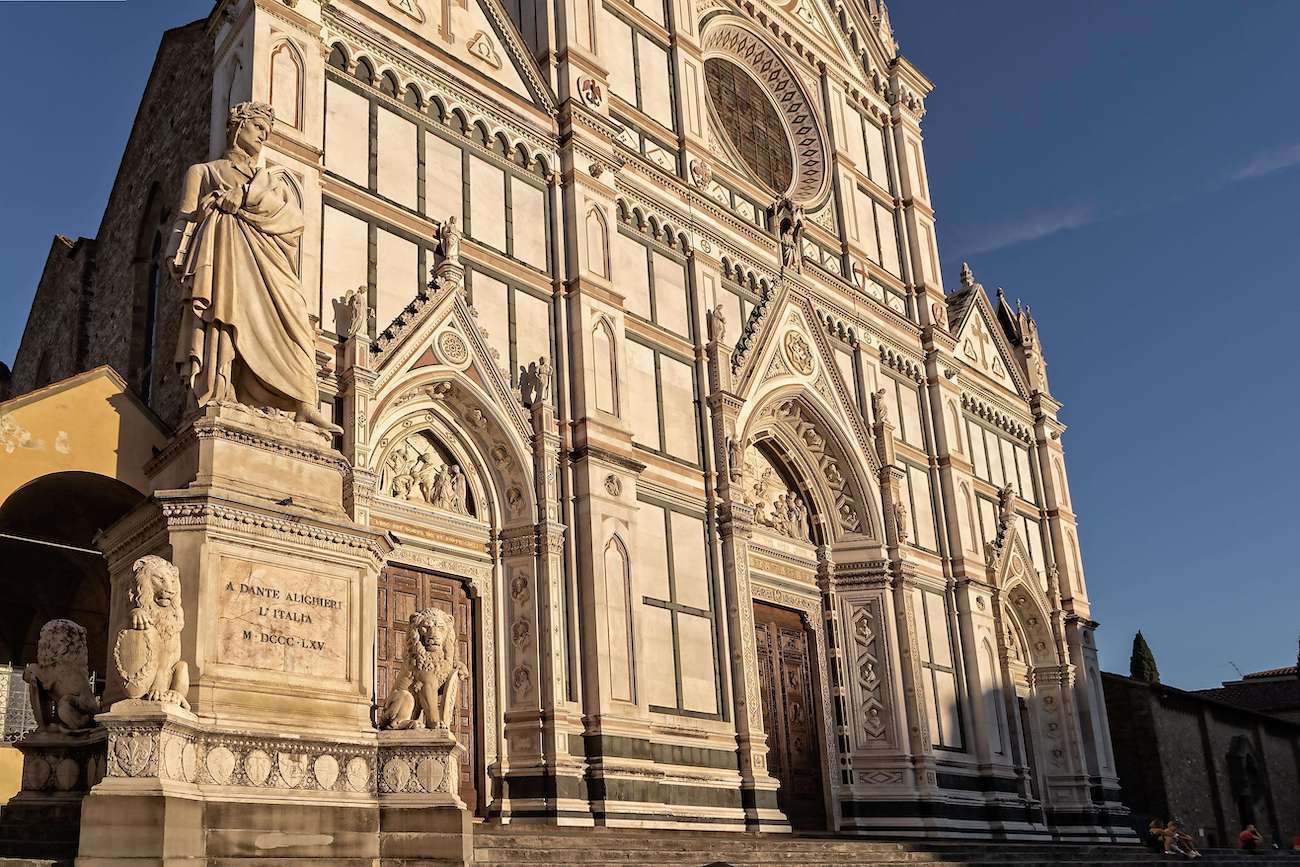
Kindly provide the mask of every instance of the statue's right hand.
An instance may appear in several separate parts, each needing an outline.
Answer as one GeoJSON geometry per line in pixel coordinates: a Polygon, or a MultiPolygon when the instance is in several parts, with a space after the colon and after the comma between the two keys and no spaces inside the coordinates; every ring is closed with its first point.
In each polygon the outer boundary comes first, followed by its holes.
{"type": "Polygon", "coordinates": [[[235,187],[222,191],[213,193],[213,205],[222,212],[228,214],[236,213],[242,206],[244,201],[244,190],[240,187],[235,187]]]}
{"type": "Polygon", "coordinates": [[[149,616],[143,609],[137,608],[132,610],[131,615],[131,628],[137,630],[149,629],[151,625],[149,616]]]}

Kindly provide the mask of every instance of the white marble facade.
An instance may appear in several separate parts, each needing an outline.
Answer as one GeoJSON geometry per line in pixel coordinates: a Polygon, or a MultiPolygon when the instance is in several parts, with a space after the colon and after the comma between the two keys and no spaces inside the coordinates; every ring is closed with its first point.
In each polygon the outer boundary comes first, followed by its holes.
{"type": "Polygon", "coordinates": [[[946,291],[937,250],[921,129],[930,82],[900,55],[880,0],[779,0],[759,5],[715,0],[598,0],[591,2],[230,0],[214,18],[213,147],[234,102],[267,101],[278,115],[264,154],[302,197],[302,281],[320,332],[322,402],[342,427],[350,516],[397,539],[389,563],[463,580],[475,608],[470,693],[477,713],[479,812],[505,820],[766,829],[813,823],[844,832],[1107,839],[1122,822],[1057,410],[1033,317],[986,293],[968,270],[946,291]],[[771,610],[790,612],[804,627],[783,649],[808,679],[803,700],[763,679],[761,637],[771,610]],[[771,714],[796,715],[819,769],[810,795],[777,760],[771,714]],[[349,339],[347,295],[361,287],[374,319],[349,339]],[[450,252],[439,234],[453,217],[464,236],[450,252]]]}

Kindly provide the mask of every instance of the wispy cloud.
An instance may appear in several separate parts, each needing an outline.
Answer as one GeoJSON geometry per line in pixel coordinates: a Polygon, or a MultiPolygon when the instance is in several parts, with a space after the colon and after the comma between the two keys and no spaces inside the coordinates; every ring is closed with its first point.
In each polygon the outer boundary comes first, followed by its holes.
{"type": "Polygon", "coordinates": [[[987,252],[1037,240],[1096,223],[1115,215],[1103,212],[1095,203],[1077,203],[1031,214],[1011,220],[987,224],[980,230],[973,233],[968,241],[959,245],[962,254],[967,255],[987,252]]]}
{"type": "Polygon", "coordinates": [[[1259,152],[1245,161],[1237,168],[1228,174],[1226,182],[1235,182],[1257,178],[1300,165],[1300,142],[1289,145],[1259,152]]]}
{"type": "Polygon", "coordinates": [[[1231,185],[1263,177],[1300,166],[1300,141],[1292,144],[1259,151],[1214,180],[1187,188],[1180,194],[1171,197],[1157,196],[1147,200],[1137,197],[1124,207],[1103,209],[1094,202],[1067,204],[999,222],[992,222],[966,233],[967,237],[955,245],[955,251],[962,257],[988,252],[1038,240],[1106,221],[1183,202],[1200,195],[1219,191],[1231,185]]]}

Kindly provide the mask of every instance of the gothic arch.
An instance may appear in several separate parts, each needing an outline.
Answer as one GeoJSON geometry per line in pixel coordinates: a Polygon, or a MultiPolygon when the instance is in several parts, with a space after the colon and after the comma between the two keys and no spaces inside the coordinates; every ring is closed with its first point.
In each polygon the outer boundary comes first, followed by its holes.
{"type": "Polygon", "coordinates": [[[632,561],[628,548],[618,533],[613,533],[605,545],[602,561],[606,616],[604,620],[607,631],[607,645],[609,649],[607,660],[611,699],[632,703],[636,701],[636,657],[634,619],[635,606],[633,600],[631,567],[632,561]]]}
{"type": "Polygon", "coordinates": [[[593,204],[588,210],[585,220],[587,260],[587,270],[600,277],[609,278],[611,274],[609,255],[608,228],[602,209],[593,204]]]}
{"type": "Polygon", "coordinates": [[[829,544],[853,533],[879,540],[882,524],[875,484],[871,482],[872,464],[870,457],[853,447],[851,439],[836,420],[836,414],[813,392],[800,382],[776,387],[753,397],[737,422],[739,444],[743,446],[762,438],[780,444],[788,462],[813,494],[819,512],[827,518],[825,543],[829,544]]]}
{"type": "Polygon", "coordinates": [[[592,339],[592,355],[596,408],[617,416],[621,414],[621,404],[619,390],[619,376],[617,332],[608,318],[602,315],[593,328],[592,339]]]}
{"type": "Polygon", "coordinates": [[[511,424],[477,384],[458,371],[423,367],[394,381],[377,400],[370,439],[373,447],[369,469],[379,475],[389,452],[403,437],[436,423],[454,439],[474,466],[480,480],[478,489],[473,491],[476,501],[484,506],[477,517],[497,529],[534,522],[536,514],[535,490],[532,481],[532,455],[528,445],[512,432],[511,424]]]}
{"type": "Polygon", "coordinates": [[[277,43],[270,51],[270,101],[277,119],[298,130],[303,129],[303,71],[305,67],[298,49],[290,40],[284,39],[277,43]]]}

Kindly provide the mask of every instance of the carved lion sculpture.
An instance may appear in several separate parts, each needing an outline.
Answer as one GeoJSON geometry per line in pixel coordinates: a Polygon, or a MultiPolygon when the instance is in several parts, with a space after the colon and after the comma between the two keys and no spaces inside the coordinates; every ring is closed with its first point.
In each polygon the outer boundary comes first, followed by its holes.
{"type": "Polygon", "coordinates": [[[23,677],[29,685],[30,700],[38,729],[70,732],[84,730],[95,725],[94,716],[101,708],[89,681],[86,630],[75,622],[57,618],[45,624],[40,631],[36,663],[27,665],[23,677]]]}
{"type": "Polygon", "coordinates": [[[130,698],[158,701],[188,709],[189,673],[187,663],[181,660],[180,637],[185,622],[181,605],[179,572],[177,567],[161,557],[150,555],[135,561],[132,579],[128,582],[127,597],[131,605],[127,625],[118,636],[114,651],[114,658],[130,698]]]}
{"type": "Polygon", "coordinates": [[[406,655],[388,699],[379,716],[379,727],[386,729],[413,729],[424,728],[449,730],[455,716],[460,681],[468,675],[466,665],[456,660],[456,636],[452,614],[433,608],[424,608],[411,615],[407,637],[406,655]]]}

